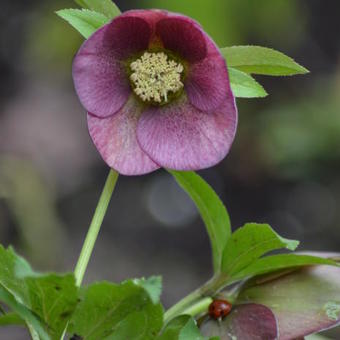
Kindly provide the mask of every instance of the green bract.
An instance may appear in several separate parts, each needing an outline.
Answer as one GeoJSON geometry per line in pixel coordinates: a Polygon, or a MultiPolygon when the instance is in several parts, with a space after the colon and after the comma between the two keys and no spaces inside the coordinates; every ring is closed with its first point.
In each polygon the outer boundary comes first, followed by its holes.
{"type": "Polygon", "coordinates": [[[307,69],[297,63],[291,58],[282,53],[269,48],[257,46],[234,46],[230,47],[222,48],[221,51],[230,66],[249,74],[257,74],[273,76],[281,76],[301,74],[305,74],[309,72],[307,69]]]}
{"type": "Polygon", "coordinates": [[[92,34],[94,32],[108,22],[110,20],[106,16],[100,13],[85,9],[65,9],[56,12],[60,17],[64,19],[68,22],[80,32],[87,40],[92,34]]]}
{"type": "Polygon", "coordinates": [[[102,14],[106,16],[109,20],[112,19],[117,16],[121,13],[119,9],[112,0],[75,0],[75,1],[80,7],[94,11],[102,14]]]}
{"type": "Polygon", "coordinates": [[[228,67],[231,86],[233,92],[235,97],[244,98],[249,98],[264,97],[268,95],[266,91],[253,77],[248,74],[241,71],[235,68],[228,67]]]}

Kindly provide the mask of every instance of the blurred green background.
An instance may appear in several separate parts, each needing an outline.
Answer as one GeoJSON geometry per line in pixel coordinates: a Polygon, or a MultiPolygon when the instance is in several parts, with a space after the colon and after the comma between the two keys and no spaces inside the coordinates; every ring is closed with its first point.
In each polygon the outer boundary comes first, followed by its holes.
{"type": "MultiPolygon", "coordinates": [[[[340,251],[340,113],[340,2],[335,0],[124,0],[116,2],[123,11],[133,8],[163,8],[184,13],[198,20],[221,47],[232,45],[253,44],[275,48],[293,57],[312,72],[306,76],[277,78],[257,77],[271,95],[267,99],[238,100],[239,114],[238,135],[230,154],[220,165],[200,173],[216,190],[227,205],[234,228],[250,221],[268,222],[283,236],[302,240],[302,249],[340,251]]],[[[0,15],[0,242],[6,245],[11,244],[39,270],[72,270],[108,171],[88,136],[85,113],[78,101],[73,88],[71,73],[72,59],[82,41],[81,36],[53,13],[56,9],[76,7],[72,1],[2,0],[0,15]]],[[[128,278],[160,274],[164,279],[163,302],[168,306],[204,282],[211,273],[209,242],[202,223],[193,205],[164,170],[146,176],[120,178],[87,273],[86,282],[103,279],[118,281],[128,278]]],[[[0,330],[0,339],[26,339],[27,335],[16,329],[0,330]]]]}

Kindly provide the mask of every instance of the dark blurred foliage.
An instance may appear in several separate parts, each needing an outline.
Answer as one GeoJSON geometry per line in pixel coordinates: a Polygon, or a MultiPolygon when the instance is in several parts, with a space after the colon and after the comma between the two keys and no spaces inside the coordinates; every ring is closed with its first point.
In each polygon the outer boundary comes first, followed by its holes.
{"type": "MultiPolygon", "coordinates": [[[[277,78],[257,77],[271,95],[267,98],[258,100],[238,100],[239,114],[239,128],[237,138],[230,154],[219,166],[200,172],[216,190],[228,207],[234,228],[248,221],[268,222],[283,236],[302,240],[302,249],[340,251],[340,118],[340,55],[339,30],[340,3],[335,0],[255,0],[146,0],[132,1],[122,0],[117,2],[121,9],[161,7],[184,13],[198,19],[220,46],[250,44],[272,47],[286,53],[311,70],[308,76],[277,78]]],[[[85,114],[76,97],[71,80],[71,61],[82,40],[79,34],[56,16],[53,11],[66,7],[75,7],[72,1],[18,1],[2,0],[0,15],[0,231],[1,243],[12,244],[39,269],[72,271],[108,170],[93,146],[87,133],[85,114]]],[[[87,281],[106,279],[116,281],[129,277],[161,274],[164,279],[163,302],[168,306],[206,280],[211,273],[209,242],[202,223],[193,205],[163,170],[147,176],[120,178],[86,277],[87,281]]]]}

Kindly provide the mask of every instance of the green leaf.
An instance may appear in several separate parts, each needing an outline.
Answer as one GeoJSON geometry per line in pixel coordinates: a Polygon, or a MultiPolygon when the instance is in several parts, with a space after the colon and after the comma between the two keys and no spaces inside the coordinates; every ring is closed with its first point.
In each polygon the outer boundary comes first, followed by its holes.
{"type": "Polygon", "coordinates": [[[138,279],[134,280],[135,283],[143,288],[148,294],[153,304],[155,304],[159,303],[162,289],[162,278],[159,276],[153,276],[147,279],[138,279]]]}
{"type": "Polygon", "coordinates": [[[184,326],[179,335],[179,340],[208,340],[208,338],[204,337],[201,334],[198,328],[196,323],[193,318],[190,318],[185,326],[184,326]]]}
{"type": "Polygon", "coordinates": [[[92,11],[85,9],[79,10],[81,9],[63,9],[65,10],[60,10],[55,13],[68,22],[72,26],[82,34],[86,39],[90,37],[95,31],[107,23],[108,23],[109,19],[103,14],[92,11]]]}
{"type": "Polygon", "coordinates": [[[180,315],[169,322],[163,330],[161,334],[155,339],[158,340],[169,340],[178,339],[180,334],[182,330],[191,318],[190,316],[186,315],[180,315]]]}
{"type": "Polygon", "coordinates": [[[35,278],[26,278],[25,281],[28,288],[30,300],[30,309],[44,321],[48,326],[47,330],[51,335],[52,339],[60,339],[61,336],[77,304],[78,293],[78,289],[75,284],[75,279],[73,274],[63,275],[50,274],[35,278]]]}
{"type": "MultiPolygon", "coordinates": [[[[27,262],[16,254],[12,248],[6,250],[0,245],[0,285],[13,299],[18,305],[28,309],[44,323],[44,326],[38,325],[45,328],[46,333],[50,334],[52,339],[60,339],[64,329],[69,319],[77,304],[78,292],[73,274],[60,275],[52,274],[41,274],[33,272],[31,268],[27,262]]],[[[36,329],[37,323],[30,320],[24,319],[28,323],[40,334],[40,330],[36,329]]],[[[4,303],[11,302],[10,308],[14,307],[17,309],[12,309],[15,313],[19,307],[7,299],[4,303]]],[[[21,314],[18,315],[23,318],[21,314]]]]}
{"type": "Polygon", "coordinates": [[[75,0],[75,3],[79,5],[81,7],[85,9],[89,9],[88,4],[87,6],[86,1],[82,0],[75,0]]]}
{"type": "Polygon", "coordinates": [[[229,67],[229,77],[231,85],[232,90],[235,97],[243,98],[247,98],[266,97],[268,94],[262,86],[252,77],[248,74],[238,70],[234,68],[229,67]]]}
{"type": "Polygon", "coordinates": [[[116,334],[120,335],[122,334],[127,338],[135,339],[135,326],[138,330],[138,334],[142,336],[140,339],[151,339],[160,331],[163,321],[163,307],[159,304],[153,304],[148,294],[143,288],[131,281],[127,281],[119,285],[105,282],[94,284],[82,290],[81,301],[75,311],[69,325],[69,331],[82,337],[87,340],[108,339],[117,339],[116,334]]]}
{"type": "Polygon", "coordinates": [[[188,194],[195,203],[205,224],[211,242],[214,270],[215,272],[219,271],[220,267],[223,250],[231,234],[230,218],[226,209],[222,202],[210,185],[194,172],[180,172],[171,170],[167,170],[173,175],[177,182],[188,194]]]}
{"type": "Polygon", "coordinates": [[[237,273],[250,265],[260,257],[268,252],[278,249],[285,248],[291,250],[295,250],[299,243],[298,241],[285,239],[280,236],[267,224],[262,224],[248,223],[234,232],[232,236],[228,241],[223,252],[223,256],[221,270],[223,273],[230,277],[234,276],[237,273]]]}
{"type": "Polygon", "coordinates": [[[106,16],[107,18],[112,19],[117,16],[121,13],[119,9],[116,5],[112,0],[75,0],[75,1],[79,6],[102,14],[106,16]]]}
{"type": "Polygon", "coordinates": [[[17,302],[14,296],[9,293],[6,289],[0,287],[0,300],[4,303],[16,314],[27,323],[29,323],[39,335],[41,340],[47,340],[51,339],[45,330],[44,326],[41,322],[28,308],[21,304],[17,302]]]}
{"type": "Polygon", "coordinates": [[[25,325],[25,321],[15,313],[8,313],[4,315],[1,315],[0,318],[0,326],[15,325],[25,325]]]}
{"type": "Polygon", "coordinates": [[[174,339],[183,340],[205,340],[208,338],[203,337],[200,332],[194,320],[191,316],[185,315],[180,315],[169,322],[166,326],[162,332],[155,340],[176,340],[174,339]]]}
{"type": "Polygon", "coordinates": [[[234,46],[232,47],[221,48],[221,51],[226,60],[229,67],[232,67],[244,72],[252,74],[258,74],[276,76],[282,76],[308,73],[309,71],[305,68],[297,63],[291,58],[282,53],[272,49],[258,46],[234,46]]]}
{"type": "Polygon", "coordinates": [[[118,324],[114,331],[115,332],[103,340],[114,340],[131,339],[138,340],[151,339],[151,335],[145,334],[148,327],[148,318],[145,317],[145,312],[134,312],[130,314],[118,324]]]}
{"type": "Polygon", "coordinates": [[[12,248],[5,249],[1,244],[0,246],[0,285],[10,293],[20,303],[27,305],[29,305],[29,296],[27,288],[26,282],[20,278],[17,277],[17,271],[28,272],[32,271],[28,263],[23,259],[16,255],[12,248]]]}
{"type": "Polygon", "coordinates": [[[254,276],[265,274],[283,269],[305,266],[316,265],[324,265],[339,266],[336,262],[332,260],[319,257],[305,255],[289,254],[282,254],[280,255],[275,255],[262,258],[259,259],[249,266],[240,271],[231,277],[231,281],[236,281],[254,276]]]}

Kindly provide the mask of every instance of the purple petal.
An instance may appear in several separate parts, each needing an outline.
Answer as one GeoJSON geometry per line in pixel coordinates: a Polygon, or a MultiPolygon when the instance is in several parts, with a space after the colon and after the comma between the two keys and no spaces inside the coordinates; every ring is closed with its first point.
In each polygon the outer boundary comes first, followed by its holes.
{"type": "Polygon", "coordinates": [[[152,31],[155,31],[152,33],[155,33],[156,29],[156,23],[162,19],[167,18],[170,14],[169,12],[165,10],[155,9],[150,9],[146,10],[142,9],[133,9],[135,10],[130,10],[123,13],[122,16],[137,17],[142,19],[146,21],[149,25],[152,31]]]}
{"type": "Polygon", "coordinates": [[[73,77],[76,90],[82,104],[86,110],[99,117],[107,117],[112,115],[124,105],[128,98],[131,90],[128,78],[124,67],[121,60],[128,57],[132,54],[147,49],[151,33],[151,29],[146,21],[137,17],[121,16],[114,20],[97,31],[83,44],[76,56],[73,63],[73,77]]]}
{"type": "Polygon", "coordinates": [[[188,17],[177,15],[171,15],[167,18],[163,19],[158,22],[156,26],[156,30],[165,48],[171,51],[177,52],[183,58],[192,63],[197,62],[205,58],[207,51],[206,43],[204,33],[197,23],[188,17]]]}
{"type": "Polygon", "coordinates": [[[317,266],[298,270],[288,273],[283,272],[281,276],[277,273],[277,277],[270,275],[258,278],[251,281],[238,297],[238,302],[251,302],[263,304],[270,308],[274,313],[278,321],[280,337],[280,340],[288,340],[306,336],[336,326],[340,324],[340,268],[328,266],[317,266]]]}
{"type": "Polygon", "coordinates": [[[124,107],[113,116],[106,118],[98,118],[88,113],[88,126],[91,137],[99,152],[107,164],[112,168],[124,175],[139,175],[151,172],[159,168],[139,146],[136,137],[136,130],[137,124],[141,111],[133,99],[130,99],[124,107]]]}
{"type": "Polygon", "coordinates": [[[137,135],[138,141],[142,149],[158,164],[164,167],[176,170],[197,170],[213,166],[222,160],[228,152],[235,136],[237,121],[237,112],[235,104],[232,98],[226,100],[224,104],[214,112],[209,113],[200,111],[195,108],[188,102],[186,98],[181,98],[180,100],[166,106],[156,107],[149,107],[142,115],[138,124],[137,131],[137,135]]]}
{"type": "Polygon", "coordinates": [[[219,336],[221,340],[230,340],[234,339],[251,340],[273,340],[278,339],[278,332],[277,321],[274,315],[270,309],[262,305],[256,304],[247,304],[236,306],[231,313],[231,314],[221,321],[210,319],[202,324],[200,328],[203,335],[208,337],[215,336],[219,336]]]}
{"type": "Polygon", "coordinates": [[[213,110],[220,106],[228,96],[233,97],[231,90],[227,68],[225,60],[212,40],[206,35],[206,39],[208,51],[207,57],[203,60],[190,66],[187,78],[185,84],[185,89],[191,103],[200,110],[213,110]]]}

